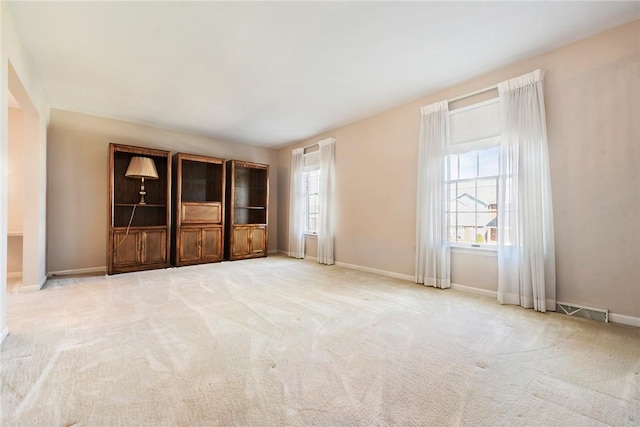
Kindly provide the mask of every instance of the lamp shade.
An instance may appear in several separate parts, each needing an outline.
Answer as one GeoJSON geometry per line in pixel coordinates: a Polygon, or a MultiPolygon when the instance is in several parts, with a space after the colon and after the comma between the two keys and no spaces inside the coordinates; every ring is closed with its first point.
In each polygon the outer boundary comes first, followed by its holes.
{"type": "Polygon", "coordinates": [[[127,170],[125,174],[126,177],[135,178],[158,179],[159,177],[153,159],[146,157],[132,157],[127,170]]]}

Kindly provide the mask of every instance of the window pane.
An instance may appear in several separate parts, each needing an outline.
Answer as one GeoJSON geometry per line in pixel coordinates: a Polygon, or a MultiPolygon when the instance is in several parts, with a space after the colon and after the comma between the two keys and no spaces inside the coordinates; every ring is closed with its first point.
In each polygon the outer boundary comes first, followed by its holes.
{"type": "Polygon", "coordinates": [[[458,179],[458,155],[453,154],[448,156],[448,168],[446,178],[448,180],[454,180],[458,179]]]}
{"type": "Polygon", "coordinates": [[[308,223],[307,232],[312,233],[317,233],[317,228],[318,214],[309,214],[308,217],[308,223]]]}
{"type": "Polygon", "coordinates": [[[308,198],[309,201],[308,206],[308,213],[313,214],[317,214],[319,211],[319,195],[315,194],[316,195],[309,195],[308,198]]]}
{"type": "Polygon", "coordinates": [[[445,207],[447,213],[448,212],[455,212],[457,209],[455,200],[456,198],[456,193],[457,183],[451,183],[445,185],[445,189],[447,200],[449,200],[449,205],[445,207]]]}
{"type": "Polygon", "coordinates": [[[317,227],[319,207],[319,170],[312,170],[305,173],[306,181],[306,233],[317,233],[317,227]]]}
{"type": "Polygon", "coordinates": [[[457,225],[457,213],[453,212],[448,214],[449,239],[453,242],[457,241],[456,229],[457,225]]]}
{"type": "Polygon", "coordinates": [[[308,193],[310,194],[319,193],[319,176],[317,171],[314,171],[309,173],[308,188],[308,193]]]}
{"type": "Polygon", "coordinates": [[[477,177],[477,160],[478,158],[477,151],[473,151],[459,155],[459,179],[468,179],[477,177]]]}
{"type": "Polygon", "coordinates": [[[497,218],[497,179],[477,180],[477,189],[478,199],[482,199],[484,204],[479,204],[479,209],[477,221],[478,227],[478,233],[482,236],[477,243],[490,244],[496,244],[497,218]]]}
{"type": "Polygon", "coordinates": [[[479,205],[478,210],[483,210],[485,211],[489,209],[490,205],[497,205],[497,179],[482,179],[477,181],[477,187],[476,196],[478,200],[479,205]]]}
{"type": "Polygon", "coordinates": [[[463,227],[475,227],[476,221],[476,216],[475,212],[459,212],[458,215],[458,221],[457,225],[463,227]]]}
{"type": "Polygon", "coordinates": [[[457,184],[456,201],[457,211],[462,212],[476,212],[476,192],[475,185],[476,185],[474,181],[470,181],[468,182],[461,182],[457,184]]]}
{"type": "Polygon", "coordinates": [[[479,156],[479,177],[493,176],[497,176],[499,173],[499,154],[500,150],[499,147],[495,147],[483,150],[478,152],[479,156]]]}
{"type": "Polygon", "coordinates": [[[463,243],[476,244],[476,227],[470,226],[458,226],[458,241],[463,243]]]}

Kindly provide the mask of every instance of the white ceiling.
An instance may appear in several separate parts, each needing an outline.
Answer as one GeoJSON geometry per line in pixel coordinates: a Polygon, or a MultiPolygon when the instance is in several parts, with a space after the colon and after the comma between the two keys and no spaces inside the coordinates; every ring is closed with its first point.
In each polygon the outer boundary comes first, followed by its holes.
{"type": "Polygon", "coordinates": [[[273,2],[18,2],[9,4],[21,37],[42,80],[52,107],[202,134],[222,139],[274,147],[300,140],[387,109],[515,61],[555,48],[640,17],[640,2],[273,2]]]}

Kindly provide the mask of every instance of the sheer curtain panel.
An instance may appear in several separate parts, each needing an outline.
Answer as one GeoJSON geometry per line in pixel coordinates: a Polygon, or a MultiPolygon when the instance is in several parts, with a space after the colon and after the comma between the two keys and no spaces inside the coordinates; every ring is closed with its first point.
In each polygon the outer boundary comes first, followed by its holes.
{"type": "Polygon", "coordinates": [[[445,151],[448,144],[449,132],[449,118],[448,103],[444,101],[421,108],[421,123],[419,148],[417,211],[416,269],[415,274],[416,283],[442,288],[450,288],[450,254],[448,238],[448,230],[446,213],[447,199],[445,188],[445,151]]]}
{"type": "Polygon", "coordinates": [[[498,84],[500,96],[502,131],[498,208],[498,301],[503,304],[514,304],[544,312],[548,310],[555,311],[556,300],[555,251],[551,190],[543,89],[543,75],[540,70],[498,84]]]}
{"type": "Polygon", "coordinates": [[[320,182],[319,189],[319,213],[318,238],[317,259],[318,263],[330,265],[334,264],[334,228],[335,194],[335,138],[329,138],[319,142],[320,162],[320,167],[319,178],[320,182]]]}
{"type": "Polygon", "coordinates": [[[304,258],[305,246],[304,248],[305,240],[304,236],[305,226],[305,199],[304,176],[304,148],[297,148],[292,151],[291,165],[290,190],[289,238],[289,257],[304,258]]]}

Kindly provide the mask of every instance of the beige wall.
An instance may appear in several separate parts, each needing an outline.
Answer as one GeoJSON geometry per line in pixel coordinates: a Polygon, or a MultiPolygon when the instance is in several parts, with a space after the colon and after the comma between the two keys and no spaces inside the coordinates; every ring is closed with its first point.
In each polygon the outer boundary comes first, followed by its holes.
{"type": "MultiPolygon", "coordinates": [[[[414,275],[416,185],[420,106],[463,95],[539,68],[546,70],[545,90],[556,235],[557,267],[557,296],[560,301],[606,308],[617,314],[640,317],[640,164],[639,98],[640,20],[613,30],[533,58],[527,59],[383,113],[281,149],[279,153],[279,211],[279,249],[286,250],[288,246],[288,184],[291,148],[310,144],[328,136],[336,137],[337,215],[335,253],[337,261],[408,275],[414,275]]],[[[452,282],[490,290],[497,289],[496,257],[454,253],[452,257],[452,282]]]]}
{"type": "Polygon", "coordinates": [[[213,156],[229,160],[234,159],[270,164],[269,227],[269,248],[274,251],[277,247],[277,150],[216,140],[200,136],[155,128],[143,125],[58,110],[52,110],[48,136],[48,265],[51,272],[105,267],[106,263],[108,196],[108,147],[110,142],[122,144],[213,156]]]}
{"type": "Polygon", "coordinates": [[[21,109],[17,108],[9,108],[8,151],[8,232],[10,235],[7,241],[7,273],[14,273],[22,272],[23,266],[23,238],[24,194],[25,190],[24,169],[24,140],[23,136],[24,126],[23,113],[21,109]]]}
{"type": "MultiPolygon", "coordinates": [[[[20,40],[12,17],[5,2],[0,3],[0,171],[8,171],[8,135],[9,121],[8,94],[10,90],[24,111],[24,155],[32,159],[31,165],[25,167],[25,185],[30,191],[24,194],[23,240],[25,257],[25,267],[23,279],[23,287],[37,287],[44,283],[46,262],[45,253],[45,228],[46,166],[44,159],[46,152],[46,126],[48,119],[48,106],[45,94],[38,77],[33,71],[30,59],[20,40]]],[[[0,181],[0,342],[8,332],[6,321],[6,294],[8,210],[8,180],[4,179],[0,181]]]]}
{"type": "Polygon", "coordinates": [[[24,203],[24,150],[23,129],[24,123],[22,110],[17,108],[9,108],[8,150],[8,233],[22,233],[23,229],[24,203]]]}
{"type": "Polygon", "coordinates": [[[7,273],[10,274],[21,273],[23,268],[23,240],[22,236],[9,236],[7,240],[7,273]]]}

